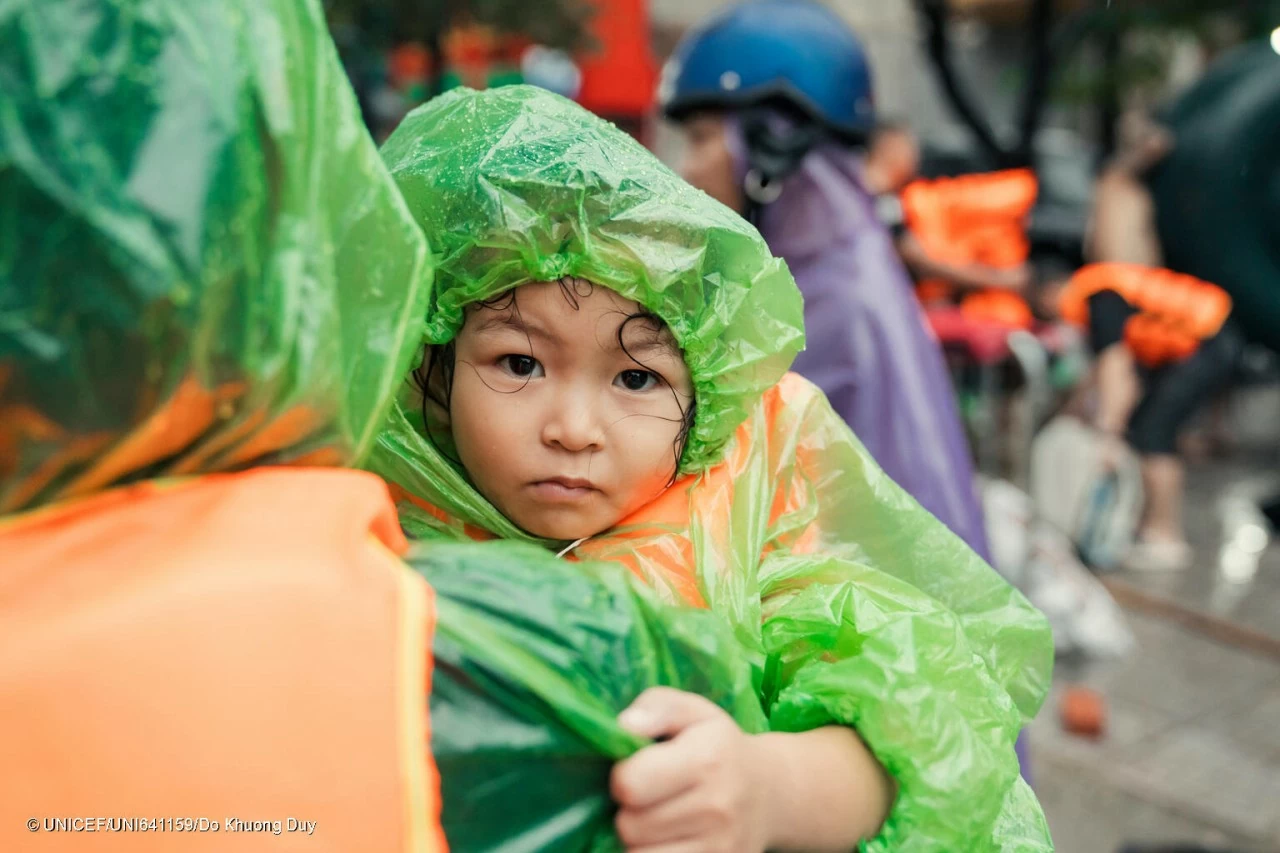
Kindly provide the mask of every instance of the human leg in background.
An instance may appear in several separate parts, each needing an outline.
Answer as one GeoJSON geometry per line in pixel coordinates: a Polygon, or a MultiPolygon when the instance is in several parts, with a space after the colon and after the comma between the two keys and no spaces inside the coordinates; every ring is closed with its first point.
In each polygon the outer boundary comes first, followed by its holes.
{"type": "Polygon", "coordinates": [[[1243,348],[1242,338],[1229,324],[1219,334],[1203,343],[1191,357],[1153,372],[1146,383],[1147,392],[1129,420],[1128,440],[1142,456],[1146,506],[1138,543],[1130,561],[1130,567],[1143,570],[1177,570],[1189,564],[1192,552],[1186,541],[1183,520],[1183,498],[1185,487],[1185,466],[1177,451],[1177,437],[1199,407],[1209,402],[1230,378],[1243,348]]]}

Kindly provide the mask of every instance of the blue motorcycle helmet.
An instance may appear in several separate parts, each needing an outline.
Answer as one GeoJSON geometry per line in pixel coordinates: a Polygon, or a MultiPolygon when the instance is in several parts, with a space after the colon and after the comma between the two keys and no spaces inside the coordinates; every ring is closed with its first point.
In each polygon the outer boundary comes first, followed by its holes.
{"type": "Polygon", "coordinates": [[[862,43],[838,15],[813,0],[748,0],[710,19],[683,39],[664,69],[658,95],[659,105],[667,117],[679,123],[700,112],[733,112],[741,118],[751,169],[745,189],[752,204],[769,204],[780,191],[779,181],[796,167],[810,149],[824,139],[852,146],[864,145],[875,126],[876,116],[871,68],[862,43]],[[770,119],[770,114],[790,118],[786,131],[770,119]]]}

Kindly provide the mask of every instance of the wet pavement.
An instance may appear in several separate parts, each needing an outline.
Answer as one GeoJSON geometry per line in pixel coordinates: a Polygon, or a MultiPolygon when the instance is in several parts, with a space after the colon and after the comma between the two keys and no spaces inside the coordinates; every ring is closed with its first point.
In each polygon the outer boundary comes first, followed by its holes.
{"type": "MultiPolygon", "coordinates": [[[[1060,853],[1113,853],[1126,844],[1198,844],[1212,850],[1270,853],[1280,852],[1280,544],[1273,540],[1264,550],[1252,531],[1242,535],[1240,516],[1224,498],[1258,491],[1280,471],[1280,449],[1272,439],[1240,448],[1229,457],[1195,464],[1188,473],[1187,530],[1198,555],[1194,567],[1183,573],[1164,576],[1116,574],[1138,648],[1125,660],[1106,663],[1059,663],[1053,694],[1031,728],[1035,781],[1060,853]],[[1076,683],[1097,690],[1107,699],[1109,719],[1104,735],[1095,741],[1068,734],[1060,726],[1057,703],[1065,686],[1076,683]],[[1243,541],[1249,559],[1241,561],[1238,548],[1224,547],[1243,541]]],[[[1280,419],[1255,419],[1245,429],[1279,430],[1280,419]]]]}
{"type": "Polygon", "coordinates": [[[1084,667],[1060,666],[1053,693],[1031,730],[1037,786],[1061,853],[1110,853],[1126,842],[1197,842],[1239,851],[1280,851],[1280,660],[1235,649],[1157,618],[1130,613],[1138,648],[1126,661],[1084,667]],[[1058,699],[1068,683],[1083,684],[1101,692],[1108,701],[1108,724],[1103,737],[1094,741],[1065,733],[1058,722],[1058,699]]]}

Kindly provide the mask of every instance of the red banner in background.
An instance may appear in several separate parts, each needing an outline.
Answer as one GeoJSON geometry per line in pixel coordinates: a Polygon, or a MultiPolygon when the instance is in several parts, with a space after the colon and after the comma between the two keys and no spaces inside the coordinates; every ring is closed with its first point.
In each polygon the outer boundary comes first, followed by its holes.
{"type": "Polygon", "coordinates": [[[658,65],[652,51],[647,0],[592,0],[597,9],[590,26],[598,45],[597,49],[581,56],[579,62],[582,73],[582,86],[578,99],[583,106],[596,113],[611,118],[640,118],[648,115],[652,107],[658,76],[658,65]]]}

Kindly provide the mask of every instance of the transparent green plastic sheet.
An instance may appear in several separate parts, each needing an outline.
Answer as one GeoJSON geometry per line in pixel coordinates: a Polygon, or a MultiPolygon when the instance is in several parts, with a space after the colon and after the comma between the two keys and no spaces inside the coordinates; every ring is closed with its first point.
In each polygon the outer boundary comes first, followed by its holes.
{"type": "MultiPolygon", "coordinates": [[[[623,563],[668,602],[702,604],[729,625],[752,667],[752,683],[772,729],[798,731],[834,723],[854,726],[898,782],[900,792],[882,836],[863,846],[869,851],[1051,850],[1048,832],[1036,799],[1020,778],[1013,743],[1022,724],[1036,713],[1048,688],[1053,648],[1046,620],[974,553],[883,474],[813,385],[783,372],[800,342],[800,304],[795,285],[749,226],[704,195],[691,191],[623,133],[556,96],[523,86],[480,93],[457,90],[410,115],[383,149],[387,164],[440,258],[426,341],[444,343],[456,333],[464,306],[525,283],[572,273],[616,290],[667,320],[686,354],[698,394],[693,445],[682,458],[682,472],[650,524],[642,517],[576,546],[574,559],[623,563]],[[670,501],[686,501],[673,523],[670,501]]],[[[425,438],[420,395],[407,382],[367,464],[400,489],[403,524],[412,535],[435,543],[497,536],[496,549],[564,545],[538,541],[512,525],[469,484],[465,474],[425,438]]]]}
{"type": "Polygon", "coordinates": [[[746,731],[761,732],[767,728],[746,663],[731,636],[710,612],[666,606],[619,567],[573,565],[533,546],[494,543],[420,546],[408,560],[435,588],[437,617],[431,699],[432,750],[442,778],[443,826],[454,851],[621,850],[613,828],[614,807],[607,782],[614,760],[625,758],[647,743],[620,728],[615,718],[645,689],[662,684],[702,694],[729,712],[746,731]]]}
{"type": "Polygon", "coordinates": [[[16,0],[0,4],[0,514],[75,496],[129,480],[306,459],[334,465],[365,452],[417,343],[431,277],[426,248],[361,121],[318,3],[292,0],[16,0]]]}

